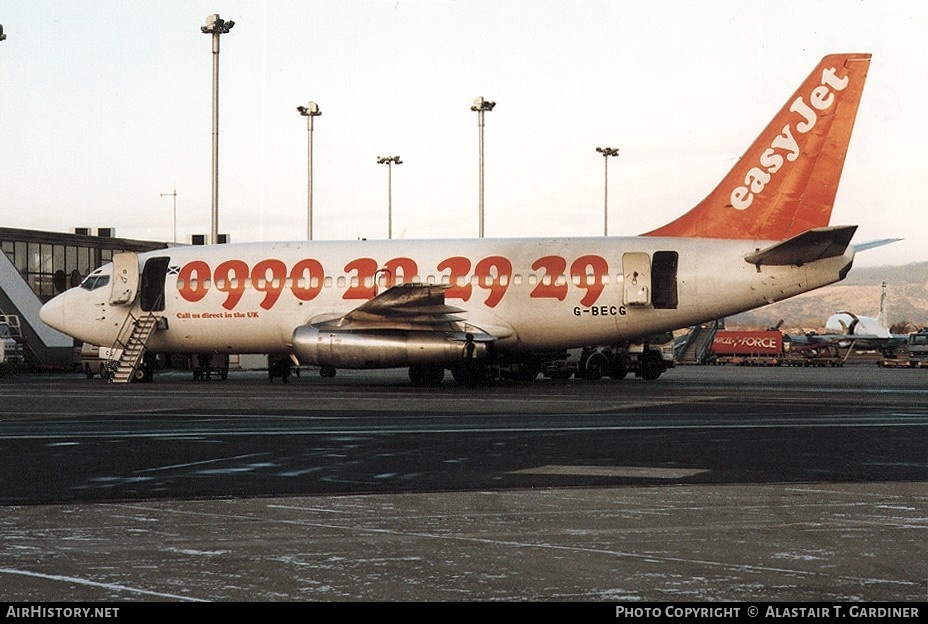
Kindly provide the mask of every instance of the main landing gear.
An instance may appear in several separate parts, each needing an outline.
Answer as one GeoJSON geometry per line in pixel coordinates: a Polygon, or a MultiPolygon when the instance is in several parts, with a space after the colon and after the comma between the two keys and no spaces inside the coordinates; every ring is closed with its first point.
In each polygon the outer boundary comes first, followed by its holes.
{"type": "Polygon", "coordinates": [[[435,387],[439,386],[444,378],[445,372],[445,367],[440,364],[418,364],[409,366],[409,376],[413,386],[418,387],[435,387]]]}

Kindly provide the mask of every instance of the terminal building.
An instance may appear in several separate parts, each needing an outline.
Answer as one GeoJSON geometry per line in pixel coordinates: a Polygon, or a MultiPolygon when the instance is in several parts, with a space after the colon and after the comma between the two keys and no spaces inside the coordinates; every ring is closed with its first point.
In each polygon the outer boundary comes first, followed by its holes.
{"type": "Polygon", "coordinates": [[[73,339],[46,326],[39,318],[39,311],[42,305],[56,295],[79,284],[88,274],[112,260],[113,254],[125,251],[142,252],[167,248],[169,243],[116,238],[113,228],[76,228],[69,234],[0,227],[0,313],[0,323],[7,325],[20,347],[24,364],[30,368],[57,370],[68,370],[73,366],[75,345],[73,339]]]}

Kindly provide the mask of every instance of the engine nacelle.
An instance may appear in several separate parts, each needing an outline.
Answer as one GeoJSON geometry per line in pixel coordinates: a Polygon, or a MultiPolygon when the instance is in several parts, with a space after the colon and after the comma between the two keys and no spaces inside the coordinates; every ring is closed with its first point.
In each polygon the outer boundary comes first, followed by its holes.
{"type": "Polygon", "coordinates": [[[292,335],[292,349],[301,364],[339,368],[385,368],[402,367],[419,364],[453,364],[466,358],[481,359],[487,358],[489,347],[495,337],[485,334],[466,334],[462,332],[438,332],[395,330],[354,331],[350,330],[327,330],[305,325],[297,328],[292,335]]]}

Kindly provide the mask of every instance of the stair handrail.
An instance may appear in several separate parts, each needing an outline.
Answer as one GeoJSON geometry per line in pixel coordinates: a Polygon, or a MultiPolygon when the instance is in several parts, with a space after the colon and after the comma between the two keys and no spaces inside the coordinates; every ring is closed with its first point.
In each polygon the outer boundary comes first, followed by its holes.
{"type": "Polygon", "coordinates": [[[138,316],[130,310],[118,333],[114,343],[112,346],[114,349],[118,348],[124,350],[127,348],[133,334],[135,326],[141,321],[150,319],[153,320],[157,327],[157,322],[161,317],[153,311],[147,311],[138,316]]]}

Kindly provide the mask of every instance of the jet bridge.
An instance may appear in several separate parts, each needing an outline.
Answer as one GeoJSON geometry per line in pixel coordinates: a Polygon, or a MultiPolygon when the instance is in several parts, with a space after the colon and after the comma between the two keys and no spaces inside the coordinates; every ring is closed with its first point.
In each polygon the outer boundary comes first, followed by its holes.
{"type": "Polygon", "coordinates": [[[73,350],[74,342],[72,338],[49,327],[40,320],[39,313],[42,303],[5,254],[0,253],[0,314],[15,315],[20,321],[20,339],[24,347],[25,356],[29,364],[68,369],[73,365],[73,350]]]}

